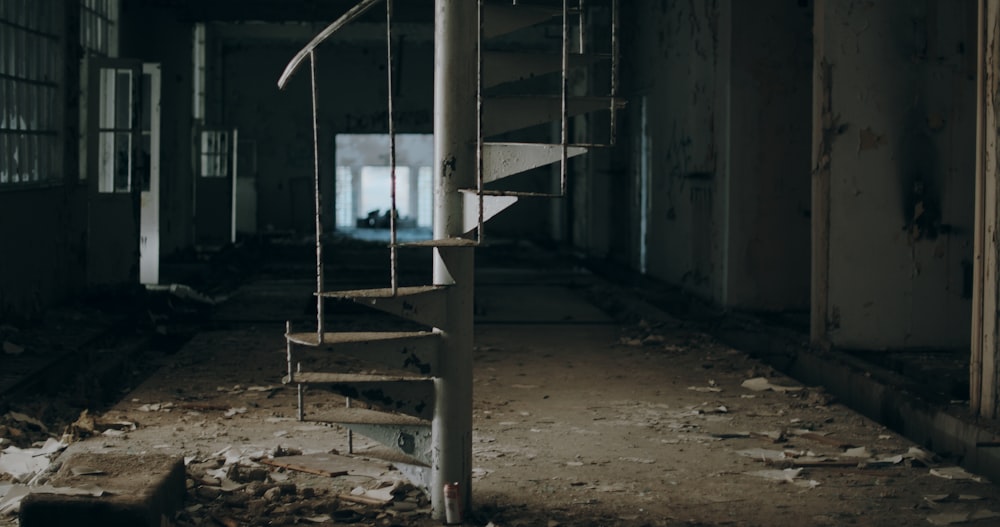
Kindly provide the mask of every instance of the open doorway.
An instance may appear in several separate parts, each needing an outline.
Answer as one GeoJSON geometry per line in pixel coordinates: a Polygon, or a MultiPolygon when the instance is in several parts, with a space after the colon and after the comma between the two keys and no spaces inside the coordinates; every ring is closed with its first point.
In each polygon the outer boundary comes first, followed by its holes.
{"type": "MultiPolygon", "coordinates": [[[[393,185],[389,156],[389,136],[385,134],[337,134],[336,139],[336,229],[351,237],[369,240],[388,240],[393,185]]],[[[433,206],[433,134],[398,134],[395,138],[396,157],[395,184],[398,238],[403,241],[425,240],[432,238],[433,206]]]]}

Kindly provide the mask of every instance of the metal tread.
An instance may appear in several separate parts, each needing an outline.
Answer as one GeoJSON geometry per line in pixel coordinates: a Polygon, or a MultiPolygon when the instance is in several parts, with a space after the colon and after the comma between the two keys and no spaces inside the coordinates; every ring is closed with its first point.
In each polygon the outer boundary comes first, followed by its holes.
{"type": "Polygon", "coordinates": [[[410,242],[405,242],[396,244],[397,247],[409,248],[426,247],[440,247],[444,248],[461,247],[475,247],[479,245],[478,241],[472,239],[459,237],[451,237],[453,238],[438,239],[410,242]]]}
{"type": "MultiPolygon", "coordinates": [[[[524,142],[496,141],[483,141],[484,147],[490,146],[507,147],[517,147],[521,146],[529,148],[533,146],[561,148],[563,144],[559,143],[537,142],[524,142]]],[[[611,147],[616,146],[608,143],[584,143],[572,142],[565,145],[571,148],[611,147]]]]}
{"type": "MultiPolygon", "coordinates": [[[[398,465],[409,465],[421,469],[429,469],[431,464],[425,463],[403,453],[384,446],[379,445],[363,450],[355,451],[353,456],[375,459],[388,462],[394,465],[398,469],[402,470],[404,468],[398,465]]],[[[411,480],[415,484],[416,482],[411,480]]]]}
{"type": "Polygon", "coordinates": [[[459,189],[461,192],[471,194],[480,194],[484,196],[499,196],[522,197],[564,198],[564,195],[557,193],[551,193],[520,191],[498,190],[489,190],[485,189],[481,191],[477,189],[472,188],[470,189],[459,189]]]}
{"type": "Polygon", "coordinates": [[[372,383],[401,382],[422,382],[433,381],[435,377],[412,375],[395,375],[373,374],[347,373],[303,372],[296,372],[290,377],[286,375],[282,379],[283,384],[349,384],[372,383]]]}
{"type": "Polygon", "coordinates": [[[414,332],[324,332],[322,342],[319,341],[319,335],[315,332],[299,332],[286,334],[287,340],[293,343],[313,347],[348,343],[401,340],[420,338],[436,338],[436,334],[432,332],[422,331],[414,332]]]}
{"type": "Polygon", "coordinates": [[[442,290],[449,286],[433,286],[416,286],[398,287],[395,291],[391,288],[382,288],[340,291],[324,291],[315,294],[327,298],[356,299],[384,299],[411,296],[434,292],[442,290]]]}
{"type": "Polygon", "coordinates": [[[340,407],[341,408],[329,408],[320,412],[310,413],[305,420],[313,422],[322,423],[388,426],[408,426],[431,427],[431,421],[412,416],[395,413],[378,411],[369,409],[340,407]]]}

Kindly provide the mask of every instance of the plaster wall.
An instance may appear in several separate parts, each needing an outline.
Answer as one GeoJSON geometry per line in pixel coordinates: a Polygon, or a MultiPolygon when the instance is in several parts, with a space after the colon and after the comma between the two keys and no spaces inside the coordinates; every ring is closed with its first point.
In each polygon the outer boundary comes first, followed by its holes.
{"type": "MultiPolygon", "coordinates": [[[[725,299],[725,209],[727,186],[725,142],[728,124],[729,26],[731,8],[729,0],[699,2],[624,2],[622,27],[635,29],[622,32],[622,54],[623,93],[634,106],[643,94],[647,97],[650,187],[647,243],[648,253],[647,266],[649,275],[719,302],[725,299]]],[[[635,238],[636,225],[619,227],[635,238]]],[[[638,130],[634,121],[628,130],[638,130]]],[[[632,122],[638,117],[630,112],[632,122]]]]}
{"type": "Polygon", "coordinates": [[[813,15],[811,1],[794,3],[776,0],[733,3],[731,83],[729,89],[729,203],[726,306],[769,311],[809,309],[810,183],[812,32],[813,15]]]}
{"type": "Polygon", "coordinates": [[[821,163],[829,161],[827,283],[822,284],[815,308],[825,310],[828,342],[853,349],[965,347],[969,341],[975,127],[975,2],[941,0],[901,1],[818,1],[816,8],[817,45],[815,66],[821,73],[815,105],[829,100],[830,110],[819,116],[822,133],[817,139],[821,163]]]}

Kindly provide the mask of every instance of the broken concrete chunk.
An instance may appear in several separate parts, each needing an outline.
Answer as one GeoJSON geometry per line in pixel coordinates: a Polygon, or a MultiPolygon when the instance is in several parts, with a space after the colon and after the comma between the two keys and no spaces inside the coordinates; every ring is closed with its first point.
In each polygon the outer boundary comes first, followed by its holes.
{"type": "Polygon", "coordinates": [[[745,381],[740,385],[743,387],[755,391],[767,391],[769,390],[781,393],[797,391],[802,390],[802,387],[783,386],[772,383],[763,377],[756,377],[745,381]]]}

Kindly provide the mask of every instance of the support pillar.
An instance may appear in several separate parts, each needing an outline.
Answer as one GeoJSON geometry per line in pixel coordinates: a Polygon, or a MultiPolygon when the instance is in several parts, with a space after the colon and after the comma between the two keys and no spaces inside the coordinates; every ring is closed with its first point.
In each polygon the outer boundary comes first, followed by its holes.
{"type": "MultiPolygon", "coordinates": [[[[461,188],[475,188],[477,123],[476,119],[478,16],[477,2],[466,0],[435,0],[434,190],[436,199],[434,230],[435,240],[457,237],[464,233],[461,188]]],[[[447,320],[440,332],[442,339],[440,376],[435,381],[435,407],[432,431],[431,499],[434,519],[445,518],[443,484],[457,482],[460,489],[461,510],[468,512],[470,508],[472,419],[473,275],[473,248],[437,248],[434,253],[434,285],[451,285],[447,299],[447,320]]]]}
{"type": "Polygon", "coordinates": [[[995,96],[1000,88],[1000,40],[1000,5],[996,2],[980,0],[978,4],[977,124],[976,156],[975,217],[971,351],[970,362],[970,410],[977,415],[994,420],[998,414],[998,386],[1000,379],[997,335],[1000,324],[997,310],[1000,303],[1000,285],[997,274],[1000,269],[1000,249],[997,238],[997,230],[1000,226],[1000,202],[998,178],[1000,174],[1000,132],[1000,105],[995,96]]]}

